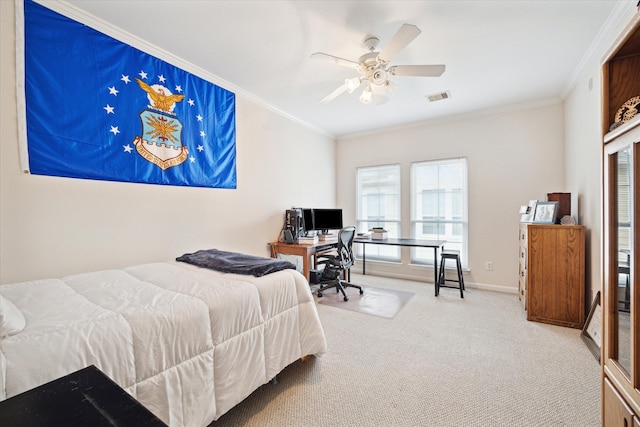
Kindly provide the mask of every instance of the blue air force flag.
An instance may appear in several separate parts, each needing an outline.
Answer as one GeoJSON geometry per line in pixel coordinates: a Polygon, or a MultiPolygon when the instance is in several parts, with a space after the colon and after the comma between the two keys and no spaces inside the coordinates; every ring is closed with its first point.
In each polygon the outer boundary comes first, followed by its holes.
{"type": "Polygon", "coordinates": [[[104,180],[222,188],[236,188],[235,97],[233,93],[29,0],[24,1],[24,70],[27,150],[29,170],[33,174],[104,180]]]}

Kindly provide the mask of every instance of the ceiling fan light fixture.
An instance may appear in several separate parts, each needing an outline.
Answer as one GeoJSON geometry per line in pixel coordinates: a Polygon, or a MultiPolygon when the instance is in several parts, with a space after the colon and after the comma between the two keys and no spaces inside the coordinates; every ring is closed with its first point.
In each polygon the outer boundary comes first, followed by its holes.
{"type": "Polygon", "coordinates": [[[398,86],[398,84],[394,82],[390,81],[386,81],[385,86],[387,91],[390,96],[394,95],[397,90],[398,86]]]}
{"type": "Polygon", "coordinates": [[[345,79],[345,86],[348,93],[352,93],[356,88],[360,86],[361,82],[360,78],[358,77],[357,77],[349,79],[345,79]]]}
{"type": "MultiPolygon", "coordinates": [[[[443,74],[446,68],[445,64],[427,65],[389,65],[393,58],[410,44],[422,31],[413,24],[403,24],[379,52],[376,50],[380,40],[374,36],[367,36],[364,42],[364,47],[369,51],[358,58],[357,62],[321,52],[312,53],[311,58],[322,59],[346,67],[354,69],[359,73],[360,77],[344,79],[344,83],[339,87],[318,102],[325,104],[346,92],[351,93],[361,86],[365,86],[359,98],[360,102],[367,104],[374,104],[378,105],[388,101],[390,97],[396,90],[396,85],[388,80],[388,76],[438,77],[443,74]]],[[[440,95],[440,99],[446,99],[447,96],[440,95]]],[[[427,99],[432,100],[429,96],[427,99]]]]}
{"type": "Polygon", "coordinates": [[[387,79],[386,72],[382,69],[377,69],[370,75],[369,80],[373,83],[379,85],[383,85],[386,83],[387,79]]]}
{"type": "Polygon", "coordinates": [[[359,98],[360,102],[364,104],[371,104],[373,99],[372,88],[368,85],[366,86],[359,98]]]}

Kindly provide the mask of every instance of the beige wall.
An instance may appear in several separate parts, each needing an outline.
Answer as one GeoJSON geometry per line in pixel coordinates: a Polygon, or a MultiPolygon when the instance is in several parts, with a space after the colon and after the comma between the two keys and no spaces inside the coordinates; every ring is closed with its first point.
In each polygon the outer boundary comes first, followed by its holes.
{"type": "MultiPolygon", "coordinates": [[[[517,288],[519,207],[532,199],[545,200],[547,193],[569,191],[564,184],[563,128],[564,124],[562,104],[556,102],[545,106],[501,113],[482,115],[411,127],[373,135],[365,135],[339,140],[337,151],[338,206],[345,208],[345,221],[355,223],[355,172],[357,167],[383,164],[400,163],[402,173],[402,237],[410,237],[410,166],[412,162],[460,157],[468,157],[469,209],[469,270],[464,282],[480,287],[495,288],[516,292],[517,288]],[[485,261],[493,261],[493,271],[485,271],[485,261]]],[[[409,249],[403,251],[403,265],[367,262],[367,272],[397,277],[414,278],[432,281],[432,269],[409,264],[409,249]]]]}
{"type": "Polygon", "coordinates": [[[566,128],[565,126],[566,152],[567,160],[565,174],[568,186],[575,188],[580,197],[578,199],[579,223],[588,224],[586,236],[586,293],[587,301],[591,301],[596,292],[601,289],[601,234],[602,230],[601,167],[602,144],[600,118],[600,75],[599,66],[591,70],[592,74],[579,81],[577,85],[565,103],[566,128]]]}
{"type": "Polygon", "coordinates": [[[169,260],[186,252],[204,248],[217,248],[268,256],[267,242],[277,239],[283,220],[284,210],[292,206],[312,205],[333,206],[335,202],[335,141],[310,130],[237,95],[237,190],[229,190],[120,183],[27,175],[21,174],[18,155],[15,77],[15,39],[14,2],[1,0],[0,5],[1,40],[0,51],[0,106],[0,283],[55,277],[98,269],[115,268],[142,262],[169,260]],[[312,157],[322,166],[323,176],[321,180],[309,173],[308,164],[295,161],[296,157],[312,157]]]}
{"type": "Polygon", "coordinates": [[[633,2],[628,2],[628,7],[621,9],[619,14],[609,20],[609,25],[592,46],[592,54],[589,61],[584,64],[584,71],[567,97],[565,103],[565,141],[566,157],[565,178],[568,186],[577,189],[580,195],[578,202],[581,222],[587,225],[586,277],[587,295],[587,308],[597,292],[602,289],[602,154],[603,142],[602,138],[601,91],[601,66],[625,28],[635,15],[636,11],[633,2]]]}

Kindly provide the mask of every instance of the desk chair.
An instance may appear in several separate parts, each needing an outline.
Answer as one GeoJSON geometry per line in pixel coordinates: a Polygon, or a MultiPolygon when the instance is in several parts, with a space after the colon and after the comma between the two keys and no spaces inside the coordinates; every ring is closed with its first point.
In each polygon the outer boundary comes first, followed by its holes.
{"type": "Polygon", "coordinates": [[[347,271],[354,265],[355,259],[352,248],[352,244],[355,236],[356,228],[353,226],[348,226],[339,230],[338,239],[337,253],[322,255],[317,264],[324,264],[324,268],[320,280],[320,287],[317,292],[317,297],[322,297],[322,293],[326,290],[332,288],[336,288],[336,292],[341,292],[345,301],[349,301],[344,288],[350,287],[357,288],[360,294],[364,293],[361,286],[355,285],[341,279],[341,276],[346,276],[347,271]]]}

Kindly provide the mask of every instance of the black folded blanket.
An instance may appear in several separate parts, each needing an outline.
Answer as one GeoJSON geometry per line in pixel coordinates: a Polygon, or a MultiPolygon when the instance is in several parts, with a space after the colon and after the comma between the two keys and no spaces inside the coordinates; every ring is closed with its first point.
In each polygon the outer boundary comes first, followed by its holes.
{"type": "Polygon", "coordinates": [[[200,250],[194,253],[189,254],[185,254],[177,258],[176,261],[184,262],[201,267],[207,268],[226,273],[230,273],[252,275],[256,277],[260,277],[270,273],[286,269],[296,269],[296,266],[291,262],[270,258],[254,256],[240,253],[210,249],[208,250],[200,250]]]}

